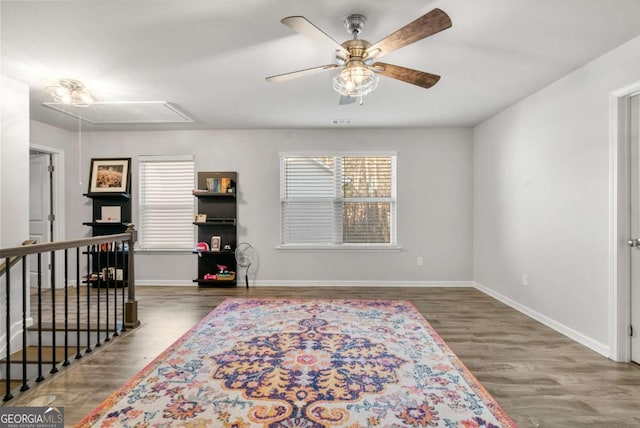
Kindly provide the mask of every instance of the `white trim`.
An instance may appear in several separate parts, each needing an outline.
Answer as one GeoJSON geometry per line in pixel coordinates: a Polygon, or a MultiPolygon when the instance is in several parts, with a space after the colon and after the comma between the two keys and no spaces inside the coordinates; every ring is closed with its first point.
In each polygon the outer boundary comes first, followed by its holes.
{"type": "Polygon", "coordinates": [[[59,174],[54,184],[54,193],[53,210],[56,216],[56,220],[54,223],[54,233],[53,240],[62,240],[66,239],[65,220],[66,220],[65,209],[65,202],[64,198],[65,192],[65,154],[64,150],[59,149],[43,145],[30,143],[30,149],[41,151],[52,155],[52,161],[55,171],[59,174]]]}
{"type": "Polygon", "coordinates": [[[173,280],[140,280],[136,279],[135,283],[136,287],[141,286],[196,286],[198,285],[191,280],[177,280],[179,279],[173,280]]]}
{"type": "Polygon", "coordinates": [[[399,252],[403,250],[402,247],[390,244],[391,245],[361,244],[341,244],[320,246],[316,245],[288,244],[284,244],[275,247],[277,251],[292,252],[353,252],[357,253],[368,252],[399,252]]]}
{"type": "Polygon", "coordinates": [[[629,212],[630,198],[628,186],[630,180],[628,167],[629,163],[627,130],[628,120],[628,98],[640,90],[640,81],[613,92],[609,96],[609,306],[609,357],[615,361],[630,362],[631,350],[630,338],[627,330],[631,320],[630,305],[630,279],[629,248],[626,243],[630,236],[630,216],[629,212]]]}
{"type": "Polygon", "coordinates": [[[283,157],[333,157],[340,156],[344,157],[353,156],[382,157],[397,157],[397,151],[378,151],[374,150],[370,151],[366,150],[360,151],[330,151],[289,151],[279,152],[279,156],[282,160],[283,157]]]}
{"type": "Polygon", "coordinates": [[[102,102],[95,102],[91,105],[98,107],[101,105],[107,106],[118,105],[151,105],[158,104],[164,107],[168,110],[174,113],[177,119],[155,119],[123,120],[103,120],[89,119],[83,116],[74,110],[69,110],[70,105],[64,103],[54,102],[43,102],[42,105],[49,108],[79,119],[92,124],[153,124],[158,123],[163,124],[180,123],[193,123],[196,121],[180,110],[179,111],[178,107],[167,101],[106,101],[102,102]]]}
{"type": "MultiPolygon", "coordinates": [[[[256,286],[257,287],[397,287],[413,288],[444,287],[454,288],[461,287],[474,287],[473,281],[383,281],[373,280],[369,281],[365,280],[350,281],[330,280],[321,281],[307,280],[256,280],[256,281],[249,279],[250,287],[256,286]]],[[[196,286],[198,285],[190,280],[136,280],[136,286],[196,286]]],[[[237,288],[244,288],[244,277],[242,276],[237,278],[237,288]]]]}
{"type": "MultiPolygon", "coordinates": [[[[61,241],[66,239],[66,230],[65,225],[66,221],[65,204],[66,200],[65,185],[66,180],[65,171],[65,153],[63,149],[56,148],[40,144],[30,143],[29,150],[36,150],[51,155],[53,166],[55,170],[53,188],[53,210],[55,217],[53,232],[52,241],[61,241]]],[[[63,258],[59,256],[56,260],[56,288],[64,288],[64,283],[63,277],[64,273],[63,258]]]]}
{"type": "Polygon", "coordinates": [[[167,255],[182,255],[193,254],[193,249],[151,249],[135,248],[134,251],[137,254],[143,255],[148,254],[156,254],[161,253],[167,255]]]}
{"type": "Polygon", "coordinates": [[[398,287],[413,288],[417,287],[421,288],[436,287],[474,287],[473,281],[390,281],[368,280],[324,280],[320,281],[312,280],[260,280],[252,281],[250,277],[249,282],[250,286],[261,286],[304,287],[398,287]]]}
{"type": "Polygon", "coordinates": [[[581,344],[606,357],[610,355],[610,350],[608,346],[593,339],[571,328],[548,317],[501,294],[479,283],[474,281],[473,286],[478,290],[518,311],[581,344]]]}

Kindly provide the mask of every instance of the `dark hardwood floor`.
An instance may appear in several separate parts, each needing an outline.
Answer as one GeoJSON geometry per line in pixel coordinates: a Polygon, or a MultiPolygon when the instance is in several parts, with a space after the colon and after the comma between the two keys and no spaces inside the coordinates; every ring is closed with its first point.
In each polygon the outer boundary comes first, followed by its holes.
{"type": "Polygon", "coordinates": [[[417,288],[259,287],[247,289],[243,287],[225,289],[188,287],[137,287],[137,296],[141,326],[114,339],[108,346],[102,347],[7,403],[12,406],[37,405],[55,398],[52,405],[65,407],[65,424],[71,427],[227,297],[269,297],[399,299],[412,301],[463,362],[520,427],[640,427],[640,365],[617,363],[602,356],[472,288],[417,288]]]}

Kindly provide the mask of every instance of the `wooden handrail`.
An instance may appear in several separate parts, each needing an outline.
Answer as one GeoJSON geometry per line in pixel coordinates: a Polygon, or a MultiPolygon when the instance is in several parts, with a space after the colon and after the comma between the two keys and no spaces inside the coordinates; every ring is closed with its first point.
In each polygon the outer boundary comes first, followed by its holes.
{"type": "MultiPolygon", "coordinates": [[[[5,273],[7,269],[10,268],[17,263],[20,258],[21,257],[17,255],[10,257],[8,268],[7,263],[3,261],[0,265],[0,276],[1,276],[5,273]]],[[[33,245],[37,244],[35,240],[27,240],[23,241],[22,246],[33,245]]]]}
{"type": "MultiPolygon", "coordinates": [[[[84,238],[73,240],[55,242],[8,248],[4,249],[0,249],[0,259],[11,257],[20,257],[26,255],[61,250],[112,242],[119,241],[132,240],[131,232],[127,232],[125,233],[84,238]]],[[[135,243],[135,236],[133,240],[135,243]]]]}
{"type": "MultiPolygon", "coordinates": [[[[126,323],[128,327],[140,324],[137,318],[137,303],[135,299],[135,276],[133,251],[134,245],[137,240],[137,232],[133,224],[128,223],[125,233],[91,237],[84,238],[73,240],[27,245],[3,249],[0,249],[0,260],[5,259],[9,259],[9,265],[12,266],[21,258],[28,255],[76,248],[120,241],[127,241],[129,245],[130,257],[128,257],[128,300],[126,309],[127,315],[126,323]]],[[[6,272],[6,261],[1,265],[3,268],[2,273],[6,272]]]]}

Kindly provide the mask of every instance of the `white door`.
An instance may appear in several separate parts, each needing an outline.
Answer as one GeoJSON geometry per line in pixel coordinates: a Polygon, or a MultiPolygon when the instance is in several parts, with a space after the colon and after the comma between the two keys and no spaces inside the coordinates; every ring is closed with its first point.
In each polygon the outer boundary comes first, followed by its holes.
{"type": "MultiPolygon", "coordinates": [[[[49,171],[50,159],[50,154],[31,152],[30,157],[30,238],[38,243],[43,243],[51,241],[51,224],[49,220],[49,215],[51,211],[50,175],[49,171]]],[[[42,279],[42,284],[43,288],[48,287],[50,283],[49,254],[44,252],[41,259],[42,279]]],[[[30,268],[30,287],[37,287],[37,277],[38,271],[37,256],[29,256],[30,260],[29,264],[30,268]]]]}
{"type": "Polygon", "coordinates": [[[640,95],[636,95],[630,98],[631,103],[630,108],[630,148],[631,170],[631,181],[630,185],[631,195],[631,239],[630,243],[633,247],[631,251],[631,299],[630,303],[631,315],[631,328],[632,332],[631,339],[631,360],[640,363],[640,245],[640,206],[640,99],[640,95]]]}

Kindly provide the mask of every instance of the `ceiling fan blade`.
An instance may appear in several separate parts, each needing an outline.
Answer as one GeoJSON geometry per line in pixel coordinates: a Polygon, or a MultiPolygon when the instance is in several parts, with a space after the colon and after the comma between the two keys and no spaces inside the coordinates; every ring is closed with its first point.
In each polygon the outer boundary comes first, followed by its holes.
{"type": "Polygon", "coordinates": [[[428,89],[434,85],[440,80],[440,76],[391,64],[376,62],[372,66],[376,72],[387,77],[396,79],[428,89]]]}
{"type": "Polygon", "coordinates": [[[355,103],[357,99],[355,98],[357,97],[352,97],[341,95],[339,101],[339,105],[345,105],[355,103]]]}
{"type": "Polygon", "coordinates": [[[341,57],[346,58],[349,56],[349,51],[319,28],[302,16],[292,16],[281,19],[281,23],[287,26],[297,33],[301,34],[314,41],[321,44],[328,45],[333,50],[337,52],[341,57]]]}
{"type": "Polygon", "coordinates": [[[316,73],[324,70],[333,69],[341,67],[340,65],[334,64],[329,64],[323,66],[315,67],[277,75],[271,76],[264,78],[268,81],[273,82],[280,82],[304,76],[316,73]]]}
{"type": "Polygon", "coordinates": [[[440,9],[436,8],[391,34],[367,49],[366,53],[369,58],[378,57],[385,55],[393,51],[432,35],[451,27],[452,23],[448,15],[440,9]]]}

